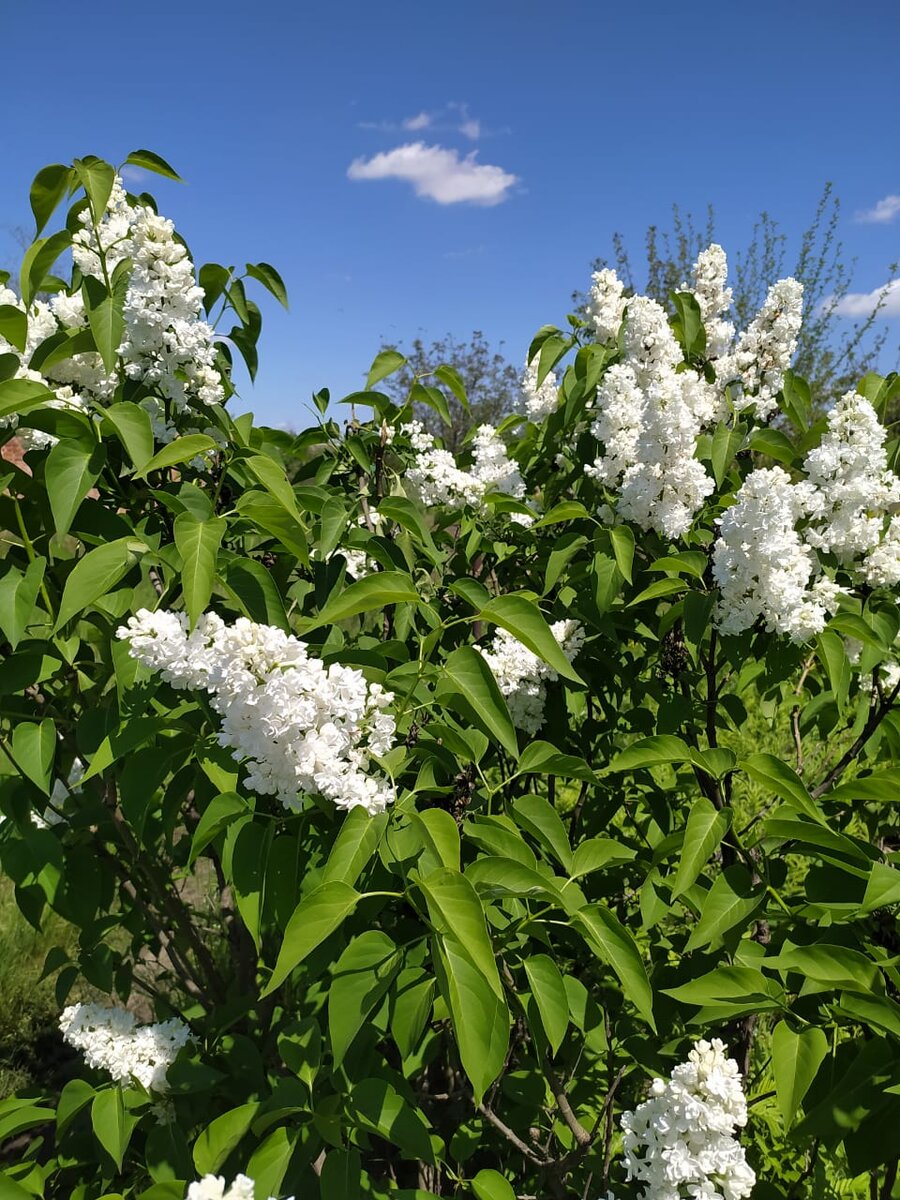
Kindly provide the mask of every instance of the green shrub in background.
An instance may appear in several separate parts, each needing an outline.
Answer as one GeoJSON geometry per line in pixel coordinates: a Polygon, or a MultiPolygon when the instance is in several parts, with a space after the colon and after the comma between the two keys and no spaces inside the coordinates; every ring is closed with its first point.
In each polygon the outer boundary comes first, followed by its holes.
{"type": "MultiPolygon", "coordinates": [[[[662,1181],[662,1159],[640,1155],[622,1127],[700,1039],[722,1038],[744,1076],[749,1123],[735,1132],[757,1177],[754,1197],[896,1196],[900,1086],[896,838],[898,695],[894,447],[877,424],[898,384],[872,376],[813,425],[808,387],[787,369],[801,305],[791,280],[775,284],[759,317],[740,335],[729,324],[722,255],[701,256],[693,289],[672,296],[672,316],[598,273],[586,316],[541,331],[531,346],[523,410],[496,429],[480,426],[456,459],[411,419],[414,405],[467,404],[452,364],[416,380],[399,403],[377,389],[405,360],[394,350],[379,355],[343,426],[321,392],[316,425],[296,436],[228,416],[231,356],[238,351],[254,374],[261,319],[251,285],[287,302],[280,276],[267,264],[199,269],[150,197],[127,195],[113,167],[91,157],[40,171],[30,193],[38,230],[17,284],[0,294],[0,418],[14,452],[2,475],[0,866],[33,929],[60,932],[45,961],[70,1057],[0,1105],[0,1196],[213,1197],[212,1175],[250,1177],[257,1196],[389,1197],[731,1196],[728,1171],[662,1181]],[[59,232],[44,232],[60,205],[75,200],[59,232]]],[[[128,162],[173,177],[164,160],[139,150],[128,162]]]]}

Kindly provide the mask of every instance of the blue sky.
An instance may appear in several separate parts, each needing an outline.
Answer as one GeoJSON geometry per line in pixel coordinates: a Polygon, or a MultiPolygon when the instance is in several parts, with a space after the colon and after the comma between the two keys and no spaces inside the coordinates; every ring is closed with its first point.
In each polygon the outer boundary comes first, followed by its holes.
{"type": "MultiPolygon", "coordinates": [[[[138,146],[155,150],[177,166],[188,186],[154,180],[149,186],[201,261],[267,260],[282,270],[291,295],[289,314],[267,303],[257,387],[242,387],[244,403],[266,421],[303,427],[311,391],[327,385],[336,397],[356,389],[382,338],[465,336],[477,327],[518,362],[540,324],[563,321],[572,289],[586,285],[591,258],[606,251],[617,228],[637,251],[649,222],[665,223],[672,203],[701,212],[712,201],[726,250],[744,246],[758,211],[768,209],[794,237],[808,222],[825,180],[833,180],[845,210],[840,234],[857,264],[853,289],[867,293],[885,282],[888,264],[900,257],[900,173],[896,137],[899,108],[896,68],[900,13],[896,0],[783,0],[604,3],[575,0],[556,6],[530,0],[314,4],[304,2],[163,0],[148,7],[97,1],[86,10],[62,1],[31,0],[4,13],[4,82],[18,114],[7,108],[0,161],[0,226],[28,225],[27,187],[41,165],[92,152],[116,162],[138,146]],[[854,219],[883,201],[882,221],[854,219]]],[[[1,258],[15,257],[15,243],[4,233],[1,258]]],[[[890,341],[897,346],[900,302],[890,341]]]]}

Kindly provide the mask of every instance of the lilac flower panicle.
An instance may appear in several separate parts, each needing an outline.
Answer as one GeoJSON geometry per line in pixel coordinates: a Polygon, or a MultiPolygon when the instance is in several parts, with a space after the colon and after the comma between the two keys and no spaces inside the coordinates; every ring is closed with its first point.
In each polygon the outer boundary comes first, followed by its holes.
{"type": "Polygon", "coordinates": [[[395,719],[387,710],[394,697],[377,684],[368,684],[360,671],[336,663],[326,667],[320,660],[310,657],[303,642],[277,628],[241,618],[227,626],[215,613],[204,614],[190,632],[185,614],[142,610],[118,630],[118,636],[129,641],[130,654],[177,688],[208,691],[213,709],[222,717],[219,739],[247,769],[246,787],[259,794],[274,794],[288,810],[302,808],[301,793],[321,795],[343,810],[361,806],[374,813],[383,811],[395,798],[390,781],[371,766],[370,757],[385,755],[394,743],[395,719]]]}
{"type": "Polygon", "coordinates": [[[96,1004],[78,1004],[64,1009],[59,1024],[65,1041],[82,1052],[89,1066],[107,1071],[117,1083],[129,1083],[133,1077],[146,1089],[161,1093],[167,1090],[166,1071],[191,1036],[188,1027],[176,1018],[157,1024],[139,1025],[132,1013],[125,1009],[104,1007],[96,1004]]]}
{"type": "MultiPolygon", "coordinates": [[[[242,1174],[237,1175],[230,1186],[226,1187],[226,1182],[223,1177],[207,1174],[197,1181],[190,1183],[185,1200],[255,1200],[255,1184],[252,1179],[242,1174]]],[[[268,1200],[276,1200],[272,1196],[268,1200]]],[[[295,1200],[292,1196],[288,1200],[295,1200]]]]}
{"type": "Polygon", "coordinates": [[[654,1079],[648,1099],[620,1119],[627,1177],[644,1185],[639,1200],[745,1200],[751,1193],[757,1179],[733,1133],[747,1123],[747,1108],[737,1063],[726,1055],[724,1044],[718,1039],[699,1041],[689,1054],[687,1062],[675,1067],[668,1080],[654,1079]]]}
{"type": "MultiPolygon", "coordinates": [[[[498,629],[483,655],[505,699],[514,724],[528,734],[534,734],[543,725],[547,682],[554,682],[559,677],[552,668],[504,629],[498,629]]],[[[552,624],[550,628],[563,653],[571,663],[584,644],[584,629],[577,621],[564,620],[552,624]]]]}

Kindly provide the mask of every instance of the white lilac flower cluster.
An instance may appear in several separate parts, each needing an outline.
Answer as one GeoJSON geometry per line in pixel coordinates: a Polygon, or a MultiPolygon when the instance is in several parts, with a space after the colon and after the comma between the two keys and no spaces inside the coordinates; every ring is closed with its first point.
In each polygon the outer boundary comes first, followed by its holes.
{"type": "MultiPolygon", "coordinates": [[[[488,647],[483,650],[483,655],[506,701],[513,723],[527,734],[533,735],[543,725],[547,683],[555,681],[558,677],[554,669],[547,664],[504,629],[498,629],[488,647]]],[[[550,625],[551,631],[567,659],[572,662],[580,651],[584,641],[584,629],[577,621],[563,620],[550,625]]]]}
{"type": "Polygon", "coordinates": [[[115,1082],[128,1083],[135,1078],[145,1089],[161,1093],[167,1091],[166,1071],[190,1037],[190,1029],[176,1017],[158,1024],[140,1025],[129,1011],[119,1008],[108,1008],[95,1004],[78,1004],[64,1009],[59,1024],[65,1041],[83,1054],[89,1066],[107,1071],[115,1082]]]}
{"type": "Polygon", "coordinates": [[[723,248],[714,244],[700,254],[694,266],[692,289],[707,332],[707,355],[715,362],[715,384],[686,365],[664,309],[648,296],[626,297],[623,283],[609,268],[595,273],[586,314],[599,343],[621,342],[621,357],[605,374],[598,389],[592,433],[603,449],[585,473],[618,493],[618,516],[673,539],[685,534],[695,514],[715,485],[696,456],[697,439],[730,409],[753,408],[758,419],[766,420],[775,409],[775,397],[796,347],[802,309],[802,285],[789,278],[772,286],[761,311],[735,343],[735,329],[726,316],[732,296],[726,285],[727,263],[723,248]]]}
{"type": "Polygon", "coordinates": [[[118,636],[129,641],[131,655],[178,689],[206,690],[222,721],[219,739],[247,769],[246,787],[258,793],[275,795],[287,809],[298,811],[305,805],[301,794],[318,794],[345,810],[360,806],[372,813],[381,812],[396,798],[390,781],[371,767],[370,757],[384,755],[392,747],[396,721],[386,710],[394,697],[376,684],[369,685],[360,671],[336,663],[326,667],[320,660],[310,657],[304,644],[280,629],[241,618],[228,626],[214,613],[204,614],[190,632],[185,614],[142,610],[118,630],[118,636]]]}
{"type": "Polygon", "coordinates": [[[737,1063],[728,1057],[721,1039],[700,1040],[689,1054],[688,1061],[675,1067],[668,1081],[654,1079],[649,1098],[634,1111],[624,1113],[621,1120],[627,1177],[645,1185],[640,1200],[743,1200],[750,1195],[757,1178],[733,1132],[747,1123],[747,1108],[737,1063]]]}
{"type": "MultiPolygon", "coordinates": [[[[156,440],[167,443],[187,429],[199,429],[218,440],[220,435],[191,406],[221,403],[224,399],[223,381],[215,364],[214,330],[201,318],[202,289],[196,283],[193,264],[183,243],[176,237],[174,225],[148,206],[131,204],[119,178],[115,180],[103,219],[95,228],[88,208],[79,214],[80,227],[73,236],[72,260],[83,276],[105,281],[121,265],[130,272],[124,299],[124,336],[118,351],[127,378],[152,386],[158,394],[141,398],[140,404],[148,411],[156,440]]],[[[58,293],[47,303],[36,299],[27,310],[27,341],[21,353],[0,337],[0,353],[16,352],[22,365],[17,375],[46,383],[57,395],[53,405],[84,408],[88,402],[108,402],[120,382],[119,373],[107,371],[98,352],[79,353],[48,368],[45,377],[27,367],[34,350],[42,341],[61,330],[75,332],[89,327],[82,291],[72,294],[58,293]]],[[[11,290],[0,286],[0,304],[12,304],[26,312],[24,306],[11,290]]],[[[54,439],[38,431],[26,431],[26,444],[42,446],[54,439]]],[[[7,417],[0,425],[15,424],[7,417]]]]}
{"type": "MultiPolygon", "coordinates": [[[[252,1179],[242,1174],[237,1175],[227,1189],[224,1177],[207,1174],[201,1179],[190,1184],[187,1193],[186,1200],[255,1200],[255,1184],[252,1179]]],[[[275,1200],[272,1196],[268,1200],[275,1200]]],[[[288,1200],[295,1200],[292,1196],[288,1200]]]]}
{"type": "Polygon", "coordinates": [[[534,360],[526,365],[522,378],[521,387],[525,414],[528,419],[538,424],[558,407],[558,385],[556,377],[551,370],[538,387],[539,356],[535,356],[534,360]]]}
{"type": "Polygon", "coordinates": [[[820,556],[829,555],[855,578],[874,588],[900,584],[900,480],[887,468],[886,432],[869,400],[850,391],[830,411],[823,440],[805,459],[802,479],[794,482],[781,467],[761,468],[749,473],[738,494],[736,503],[722,514],[713,555],[713,575],[720,590],[718,623],[725,633],[739,633],[761,619],[767,628],[803,642],[820,631],[846,591],[825,574],[820,556]]]}
{"type": "MultiPolygon", "coordinates": [[[[50,305],[41,300],[35,300],[26,314],[27,323],[24,349],[19,349],[0,334],[0,355],[13,354],[19,361],[19,365],[13,376],[53,387],[38,371],[30,369],[28,364],[36,348],[49,337],[58,332],[59,326],[50,305]]],[[[82,409],[86,407],[86,398],[70,386],[58,386],[54,389],[55,399],[48,401],[48,407],[82,409]]],[[[41,449],[54,443],[56,439],[41,430],[23,429],[19,435],[25,447],[41,449]]],[[[4,285],[0,285],[0,305],[14,307],[25,313],[25,307],[15,293],[4,285]]],[[[18,416],[14,413],[0,418],[0,428],[17,429],[18,416]]]]}
{"type": "MultiPolygon", "coordinates": [[[[104,279],[104,269],[109,276],[121,262],[130,261],[130,275],[124,302],[125,333],[119,351],[127,377],[154,387],[161,396],[142,401],[150,414],[157,440],[165,442],[177,436],[175,418],[186,411],[195,400],[203,404],[219,404],[224,398],[222,379],[215,365],[214,331],[201,317],[203,290],[196,283],[193,264],[183,243],[176,237],[174,225],[147,206],[130,204],[120,180],[115,181],[103,220],[96,229],[87,210],[80,214],[81,227],[73,237],[73,259],[83,274],[104,279]]],[[[80,295],[59,297],[56,313],[63,325],[75,329],[86,323],[83,301],[80,295]]],[[[98,367],[95,359],[84,364],[89,375],[83,382],[86,389],[96,389],[103,398],[115,384],[115,376],[100,381],[94,373],[98,367]]],[[[82,365],[75,360],[68,369],[82,365]]]]}
{"type": "MultiPolygon", "coordinates": [[[[473,441],[473,462],[468,470],[459,467],[451,452],[435,446],[435,438],[416,420],[401,427],[418,457],[415,465],[407,472],[406,479],[422,503],[428,506],[439,505],[484,507],[485,496],[490,492],[502,493],[518,500],[524,496],[525,486],[516,464],[509,459],[505,445],[493,426],[484,423],[476,430],[473,441]]],[[[510,513],[510,519],[521,524],[530,524],[533,518],[523,513],[510,513]]]]}

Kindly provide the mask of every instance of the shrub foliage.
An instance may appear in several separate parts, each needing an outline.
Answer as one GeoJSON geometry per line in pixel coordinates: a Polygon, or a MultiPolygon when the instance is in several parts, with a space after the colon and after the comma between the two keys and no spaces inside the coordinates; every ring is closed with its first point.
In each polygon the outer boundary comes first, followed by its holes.
{"type": "MultiPolygon", "coordinates": [[[[0,421],[14,454],[2,477],[0,864],[29,923],[62,918],[76,933],[46,958],[59,1007],[98,1002],[117,1010],[121,1041],[101,1046],[85,1008],[65,1020],[88,1022],[60,1093],[22,1092],[0,1106],[0,1196],[179,1198],[201,1175],[250,1176],[259,1196],[474,1196],[483,1199],[645,1194],[626,1174],[620,1119],[703,1038],[722,1037],[743,1074],[751,1119],[741,1137],[762,1198],[892,1194],[900,1119],[898,744],[895,587],[866,564],[889,545],[892,483],[879,475],[885,510],[859,512],[878,526],[857,555],[824,536],[839,508],[756,529],[768,559],[742,566],[758,609],[743,627],[727,618],[718,526],[752,471],[774,498],[813,474],[807,456],[830,435],[800,377],[735,356],[743,393],[711,355],[702,295],[676,294],[665,330],[679,354],[651,380],[635,307],[616,309],[614,284],[600,281],[592,316],[541,331],[532,345],[529,411],[478,433],[455,460],[411,421],[413,405],[467,405],[459,375],[447,363],[392,400],[379,387],[405,360],[384,351],[345,411],[320,392],[313,426],[296,436],[227,414],[232,352],[254,369],[261,319],[251,288],[287,302],[279,274],[267,264],[199,269],[148,196],[126,195],[112,166],[90,157],[41,171],[30,194],[39,232],[0,308],[0,421]],[[597,425],[614,373],[634,370],[631,458],[663,476],[644,513],[613,459],[614,419],[597,425]],[[663,521],[672,432],[659,434],[651,408],[677,414],[676,399],[696,424],[692,499],[663,521]],[[785,629],[774,573],[793,556],[810,568],[798,584],[807,626],[785,629]],[[129,1059],[129,1029],[170,1022],[190,1035],[180,1050],[158,1031],[129,1059]],[[72,206],[58,233],[44,231],[64,203],[72,206]],[[163,1065],[138,1079],[133,1062],[163,1065]]],[[[866,376],[858,393],[876,414],[897,394],[896,380],[866,376]]],[[[130,163],[172,177],[163,159],[138,150],[130,163]]]]}

